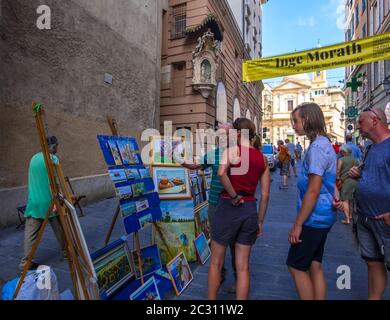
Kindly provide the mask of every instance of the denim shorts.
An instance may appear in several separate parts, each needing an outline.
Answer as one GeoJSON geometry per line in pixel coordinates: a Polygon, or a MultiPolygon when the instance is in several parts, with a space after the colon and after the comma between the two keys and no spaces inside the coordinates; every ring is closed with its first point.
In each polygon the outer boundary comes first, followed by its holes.
{"type": "Polygon", "coordinates": [[[359,244],[361,255],[364,260],[369,261],[385,262],[388,270],[390,271],[390,225],[388,225],[382,220],[377,220],[363,216],[364,215],[359,215],[357,223],[357,235],[359,240],[359,244]]]}
{"type": "Polygon", "coordinates": [[[241,205],[237,207],[233,206],[230,199],[220,198],[218,204],[211,227],[211,238],[219,244],[227,247],[236,243],[251,246],[256,242],[258,230],[258,222],[257,205],[256,201],[246,201],[241,205]]]}

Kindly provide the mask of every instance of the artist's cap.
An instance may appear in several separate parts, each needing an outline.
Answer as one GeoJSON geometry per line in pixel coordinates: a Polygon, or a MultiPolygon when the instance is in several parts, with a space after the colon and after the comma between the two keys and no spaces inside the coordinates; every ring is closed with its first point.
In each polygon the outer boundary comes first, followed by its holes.
{"type": "Polygon", "coordinates": [[[49,136],[47,139],[48,146],[49,145],[58,145],[58,139],[54,136],[49,136]]]}

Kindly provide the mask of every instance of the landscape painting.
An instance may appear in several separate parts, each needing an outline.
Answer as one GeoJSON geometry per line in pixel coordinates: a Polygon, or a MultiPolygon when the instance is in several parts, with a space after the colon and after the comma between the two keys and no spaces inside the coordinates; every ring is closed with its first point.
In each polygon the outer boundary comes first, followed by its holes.
{"type": "Polygon", "coordinates": [[[160,207],[162,211],[162,217],[160,221],[156,223],[159,232],[155,232],[155,239],[160,249],[160,252],[162,263],[165,264],[171,260],[176,255],[180,252],[183,252],[186,256],[188,261],[192,262],[196,261],[196,253],[193,245],[193,241],[195,238],[195,223],[192,200],[181,200],[173,201],[165,200],[160,202],[160,207]]]}

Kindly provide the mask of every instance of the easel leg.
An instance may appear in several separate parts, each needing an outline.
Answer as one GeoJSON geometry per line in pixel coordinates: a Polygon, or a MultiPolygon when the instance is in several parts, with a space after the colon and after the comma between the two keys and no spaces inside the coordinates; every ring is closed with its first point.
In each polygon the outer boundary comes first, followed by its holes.
{"type": "Polygon", "coordinates": [[[117,219],[120,212],[120,208],[119,203],[117,207],[117,208],[112,220],[108,233],[105,240],[105,245],[108,245],[108,243],[112,234],[113,230],[114,227],[117,219]]]}
{"type": "Polygon", "coordinates": [[[26,275],[30,267],[35,254],[40,242],[44,232],[49,219],[49,217],[52,211],[54,206],[54,202],[52,201],[47,212],[44,220],[40,228],[40,230],[36,240],[32,248],[27,261],[23,269],[23,271],[20,278],[12,299],[14,300],[17,296],[19,292],[24,281],[26,275]]]}
{"type": "Polygon", "coordinates": [[[137,232],[134,234],[135,238],[136,246],[136,250],[137,254],[139,267],[141,279],[141,283],[144,284],[143,270],[142,266],[142,262],[141,249],[140,244],[139,233],[137,232]]]}

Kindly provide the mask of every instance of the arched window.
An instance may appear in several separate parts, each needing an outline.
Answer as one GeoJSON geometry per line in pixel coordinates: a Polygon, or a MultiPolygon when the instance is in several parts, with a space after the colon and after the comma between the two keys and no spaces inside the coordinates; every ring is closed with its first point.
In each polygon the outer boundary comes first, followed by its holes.
{"type": "Polygon", "coordinates": [[[233,112],[233,122],[238,118],[242,117],[241,116],[240,104],[238,99],[236,97],[234,101],[233,112]]]}
{"type": "Polygon", "coordinates": [[[227,121],[227,97],[225,87],[223,83],[219,82],[217,86],[216,108],[216,120],[220,123],[226,123],[227,121]]]}
{"type": "Polygon", "coordinates": [[[248,119],[251,119],[251,114],[249,108],[246,113],[246,116],[244,116],[248,119]]]}

